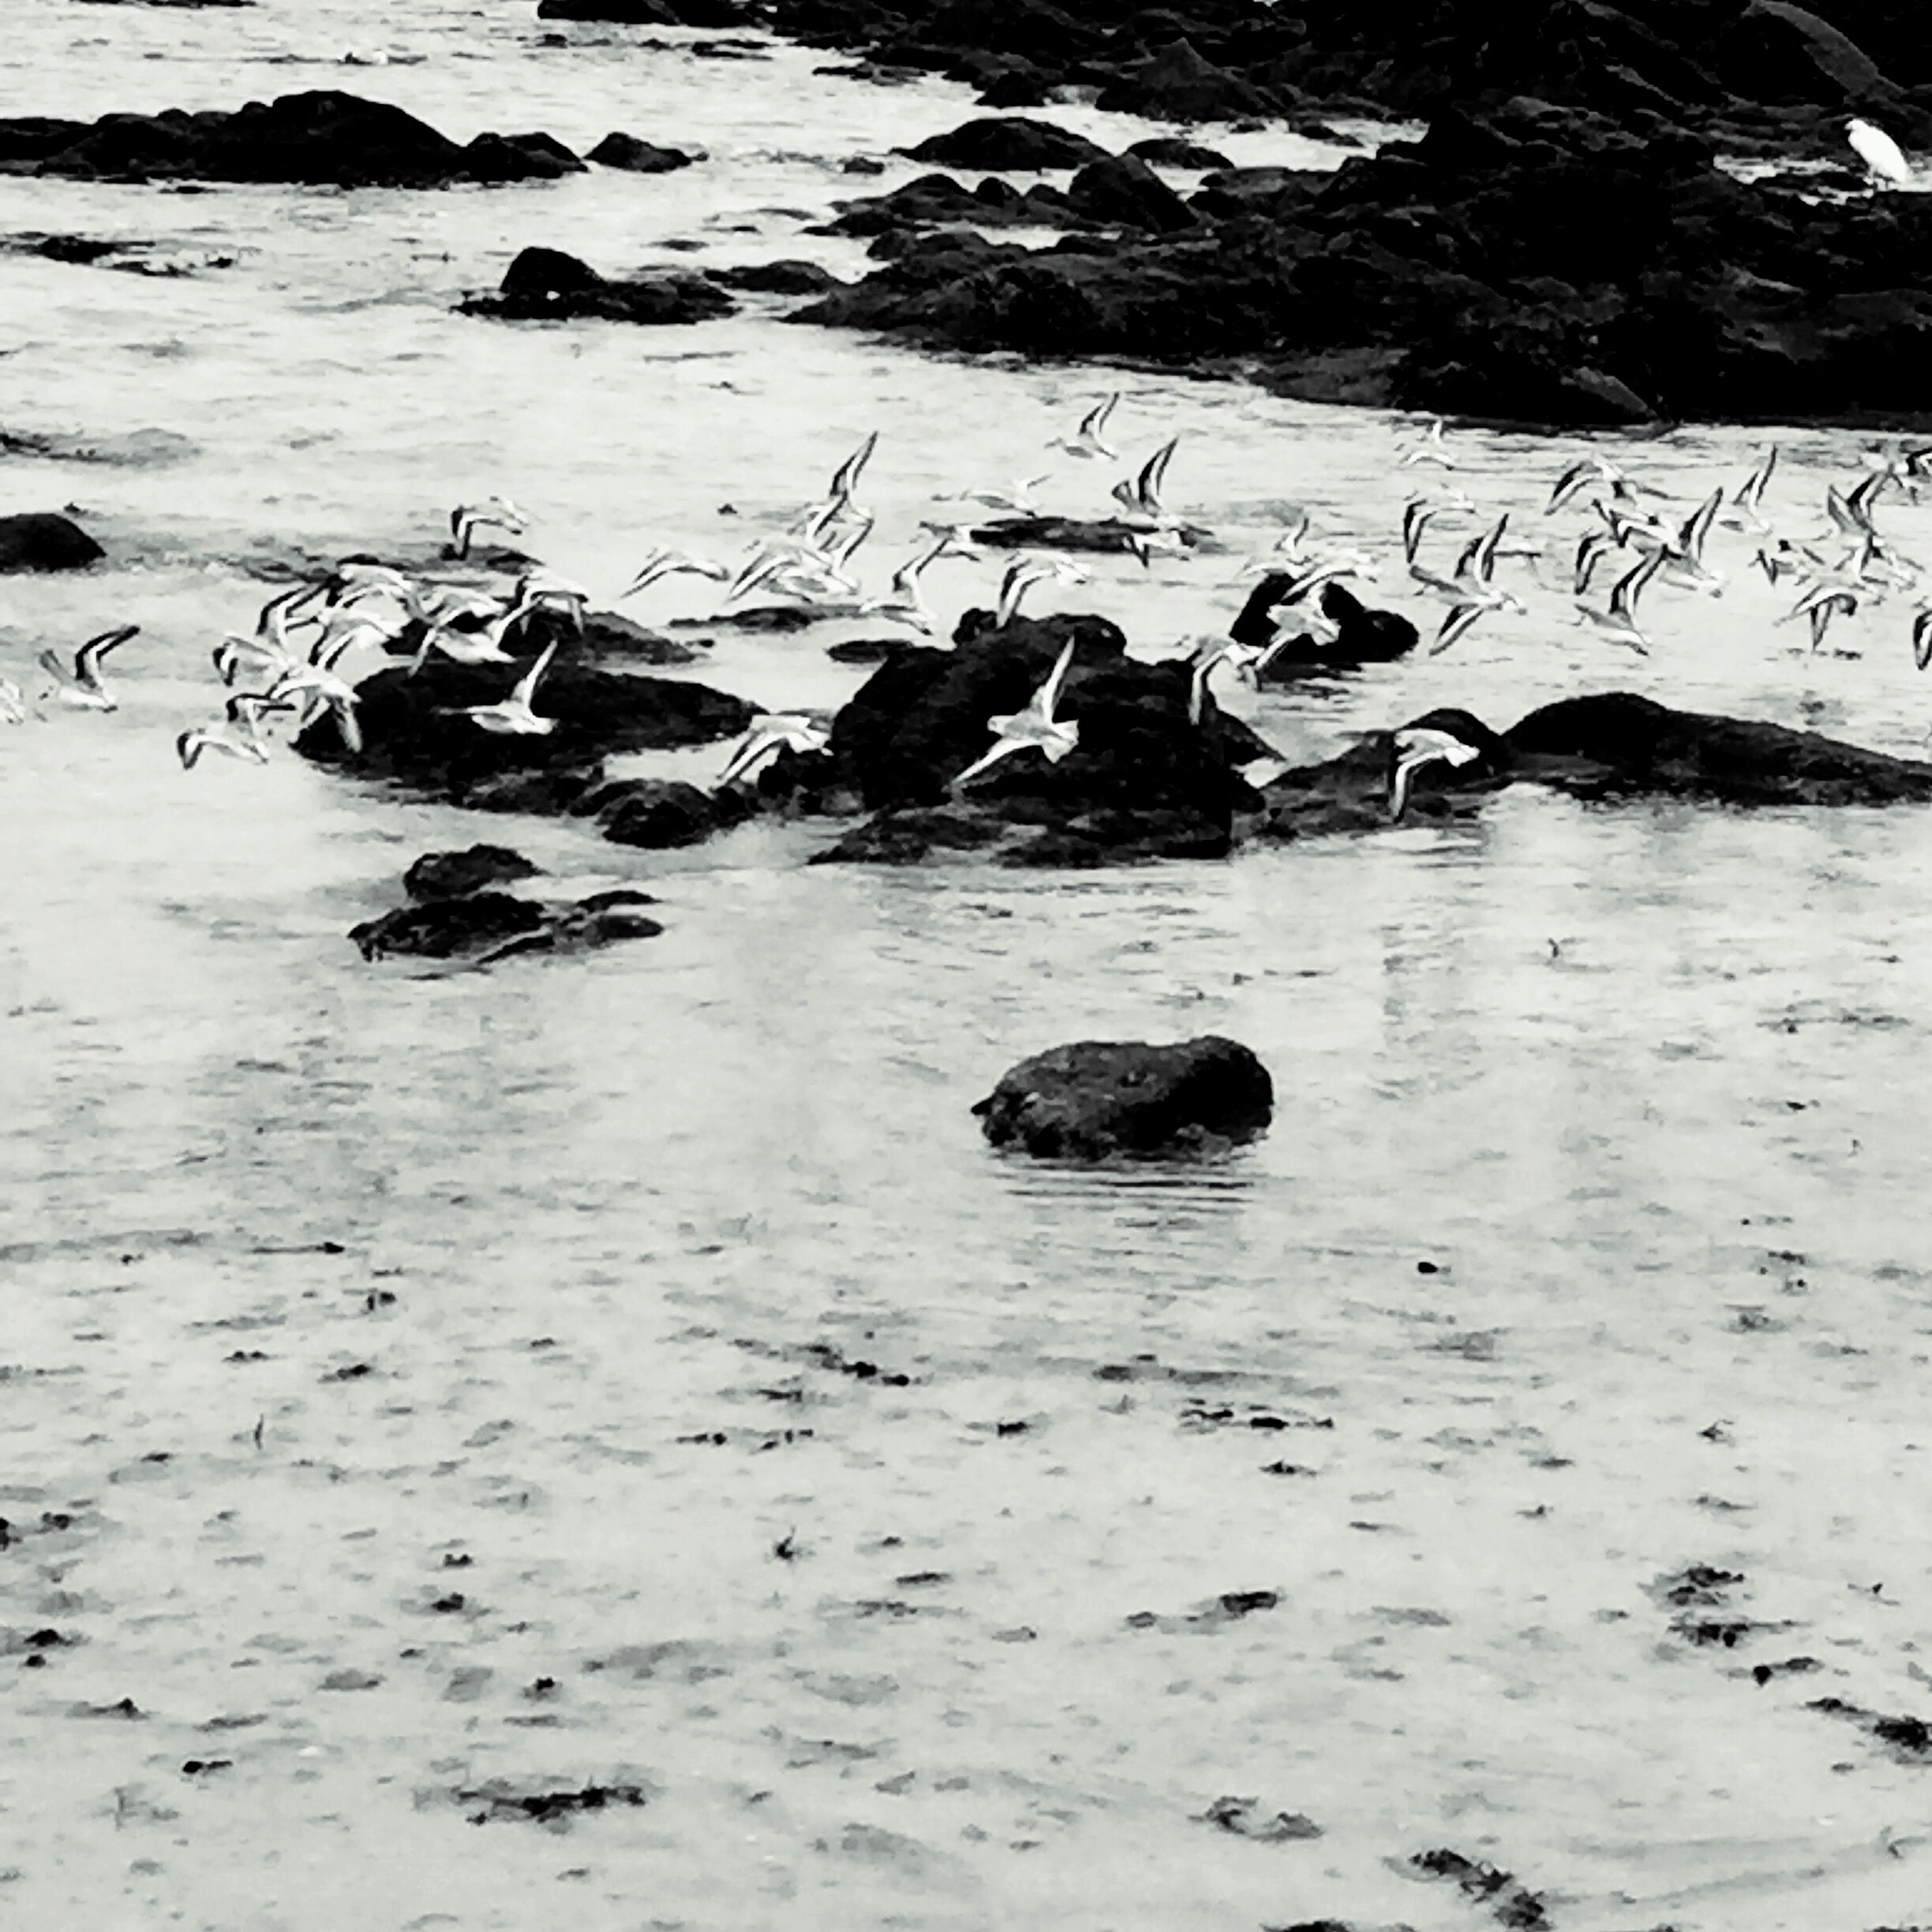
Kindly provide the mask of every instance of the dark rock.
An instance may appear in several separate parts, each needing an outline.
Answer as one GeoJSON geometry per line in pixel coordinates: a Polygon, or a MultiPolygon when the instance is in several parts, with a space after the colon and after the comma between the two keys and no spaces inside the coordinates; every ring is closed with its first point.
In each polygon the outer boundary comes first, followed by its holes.
{"type": "Polygon", "coordinates": [[[653,174],[672,171],[693,164],[700,156],[677,148],[660,147],[626,133],[615,131],[608,134],[589,153],[588,160],[608,167],[633,172],[653,174]]]}
{"type": "Polygon", "coordinates": [[[500,702],[520,673],[515,666],[461,665],[432,657],[415,676],[400,668],[378,672],[358,687],[363,750],[348,752],[331,719],[318,720],[297,741],[305,755],[362,776],[391,778],[433,795],[499,809],[562,811],[594,781],[597,761],[614,753],[708,743],[736,736],[748,728],[756,710],[746,701],[694,682],[610,672],[560,656],[538,687],[535,708],[557,722],[548,735],[496,735],[480,728],[458,708],[500,702]],[[490,788],[507,781],[522,788],[508,794],[490,788]]]}
{"type": "Polygon", "coordinates": [[[608,786],[585,803],[602,817],[604,837],[613,843],[651,849],[669,848],[698,844],[719,830],[742,822],[754,808],[733,792],[709,793],[685,781],[641,779],[608,786]]]}
{"type": "Polygon", "coordinates": [[[1016,1144],[1035,1157],[1091,1159],[1123,1154],[1144,1156],[1194,1152],[1249,1140],[1265,1129],[1272,1117],[1273,1088],[1268,1073],[1249,1048],[1220,1036],[1209,1035],[1173,1046],[1089,1041],[1060,1046],[1026,1060],[1003,1074],[992,1094],[974,1106],[987,1140],[997,1148],[1016,1144]]]}
{"type": "Polygon", "coordinates": [[[1895,104],[1900,91],[1857,44],[1818,14],[1781,0],[1750,0],[1717,40],[1715,66],[1727,85],[1751,99],[1777,102],[1801,102],[1823,107],[1888,107],[1895,104]]]}
{"type": "Polygon", "coordinates": [[[48,572],[84,568],[106,555],[101,546],[66,516],[57,513],[32,512],[0,516],[0,573],[48,572]]]}
{"type": "Polygon", "coordinates": [[[1079,167],[1108,158],[1107,151],[1088,138],[1050,123],[1017,116],[972,120],[946,133],[934,136],[904,152],[913,159],[942,167],[991,170],[1030,171],[1079,167]]]}
{"type": "Polygon", "coordinates": [[[1292,91],[1264,87],[1206,60],[1188,38],[1179,38],[1130,66],[1100,92],[1095,104],[1102,109],[1170,121],[1235,120],[1250,116],[1274,117],[1296,99],[1292,91]]]}
{"type": "Polygon", "coordinates": [[[883,662],[897,651],[908,647],[910,641],[904,638],[871,638],[845,640],[827,646],[826,655],[833,661],[848,664],[877,664],[883,662]]]}
{"type": "Polygon", "coordinates": [[[841,173],[856,175],[875,176],[886,173],[886,164],[875,158],[864,155],[853,155],[847,158],[841,165],[841,173]]]}
{"type": "Polygon", "coordinates": [[[702,275],[665,271],[632,281],[608,280],[573,256],[545,247],[526,247],[512,261],[496,297],[473,297],[458,305],[461,313],[515,320],[549,320],[587,317],[653,325],[675,325],[707,320],[732,313],[736,305],[713,280],[702,275]]]}
{"type": "Polygon", "coordinates": [[[1204,170],[1233,169],[1234,163],[1219,152],[1179,137],[1155,136],[1132,144],[1126,153],[1149,163],[1180,169],[1204,170]]]}
{"type": "Polygon", "coordinates": [[[983,849],[1007,863],[1084,866],[1148,856],[1222,857],[1231,848],[1234,817],[1260,809],[1262,801],[1239,777],[1237,767],[1271,754],[1263,741],[1209,700],[1198,725],[1189,719],[1191,672],[1183,662],[1147,665],[1126,657],[1123,635],[1106,620],[1089,616],[1016,620],[998,629],[983,610],[963,616],[952,651],[909,643],[891,654],[833,720],[829,748],[828,780],[882,817],[846,836],[816,862],[909,863],[930,851],[983,849]],[[950,788],[992,743],[990,717],[1024,711],[1069,642],[1075,651],[1062,688],[1058,714],[1079,725],[1078,745],[1055,763],[1030,747],[991,766],[961,794],[950,788]]]}
{"type": "Polygon", "coordinates": [[[1415,1855],[1409,1861],[1412,1866],[1427,1875],[1452,1880],[1466,1896],[1481,1904],[1508,1932],[1539,1932],[1550,1924],[1543,1899],[1517,1881],[1512,1874],[1484,1862],[1472,1860],[1451,1849],[1440,1848],[1415,1855]]]}
{"type": "Polygon", "coordinates": [[[92,123],[47,117],[29,116],[0,120],[0,163],[37,162],[67,149],[89,132],[92,123]]]}
{"type": "Polygon", "coordinates": [[[962,233],[908,238],[909,223],[1133,219],[1133,210],[1083,204],[1077,178],[1061,212],[981,201],[942,177],[916,185],[901,207],[859,204],[840,219],[841,230],[892,236],[891,260],[860,282],[804,305],[792,320],[901,331],[919,343],[975,352],[1231,360],[1282,394],[1533,422],[1615,425],[1692,416],[1773,420],[1932,412],[1932,197],[1895,194],[1834,206],[1737,182],[1717,168],[1712,143],[1638,107],[1609,116],[1522,96],[1481,109],[1443,107],[1423,140],[1351,160],[1323,182],[1238,170],[1211,178],[1191,202],[1195,225],[1028,253],[962,233]]]}
{"type": "MultiPolygon", "coordinates": [[[[1335,638],[1326,640],[1303,631],[1290,638],[1265,665],[1258,676],[1260,683],[1290,683],[1310,674],[1350,668],[1365,663],[1391,661],[1408,653],[1419,640],[1416,626],[1398,613],[1368,608],[1341,583],[1331,582],[1323,586],[1320,600],[1324,616],[1339,628],[1335,638]]],[[[1264,650],[1294,623],[1292,614],[1278,620],[1272,613],[1283,608],[1279,599],[1294,579],[1282,573],[1270,573],[1256,588],[1229,631],[1235,642],[1264,650]]]]}
{"type": "Polygon", "coordinates": [[[839,212],[812,232],[856,236],[896,236],[927,227],[967,224],[973,226],[1036,225],[1076,218],[1070,197],[1051,189],[1037,186],[1022,196],[1006,184],[990,178],[975,190],[942,174],[923,175],[886,194],[839,204],[839,212]]]}
{"type": "Polygon", "coordinates": [[[539,0],[538,18],[618,24],[721,28],[756,24],[756,15],[745,0],[539,0]]]}
{"type": "Polygon", "coordinates": [[[487,133],[474,138],[463,151],[468,172],[477,182],[498,183],[537,178],[553,179],[587,171],[586,163],[554,138],[540,132],[513,137],[487,133]]]}
{"type": "Polygon", "coordinates": [[[766,262],[706,270],[710,279],[721,286],[742,291],[787,294],[812,294],[846,286],[841,279],[816,263],[804,260],[785,258],[766,262]]]}
{"type": "Polygon", "coordinates": [[[1187,204],[1155,174],[1145,161],[1129,155],[1093,162],[1079,170],[1068,188],[1068,197],[1079,213],[1092,222],[1164,233],[1193,227],[1198,218],[1187,204]]]}
{"type": "Polygon", "coordinates": [[[0,156],[43,174],[115,179],[172,178],[234,182],[280,182],[341,185],[438,186],[459,181],[504,181],[552,178],[582,165],[547,136],[483,136],[464,148],[400,108],[331,90],[285,95],[268,104],[253,101],[237,110],[105,115],[57,147],[50,144],[58,124],[40,120],[0,122],[0,156]]]}
{"type": "MultiPolygon", "coordinates": [[[[1087,519],[1034,515],[1000,518],[973,527],[970,534],[974,542],[994,549],[1048,549],[1063,552],[1101,554],[1132,554],[1136,540],[1146,537],[1144,527],[1116,519],[1087,519]]],[[[1187,549],[1196,548],[1208,534],[1193,526],[1173,526],[1172,536],[1187,549]]]]}
{"type": "Polygon", "coordinates": [[[435,900],[397,909],[352,928],[350,936],[367,960],[395,955],[439,958],[484,949],[504,940],[539,930],[545,923],[543,908],[534,902],[500,893],[480,892],[455,898],[435,900]]]}
{"type": "MultiPolygon", "coordinates": [[[[650,630],[615,612],[587,612],[580,635],[583,653],[600,661],[613,660],[627,665],[680,665],[702,661],[701,649],[650,630]]],[[[550,635],[570,631],[568,621],[561,612],[553,612],[552,624],[539,627],[537,621],[546,614],[541,608],[531,613],[531,623],[526,627],[527,647],[520,654],[532,655],[549,641],[550,635]]]]}
{"type": "Polygon", "coordinates": [[[464,960],[471,964],[485,964],[521,953],[583,951],[620,940],[658,936],[664,927],[640,909],[656,903],[650,895],[623,888],[591,895],[578,902],[549,904],[489,891],[459,897],[430,900],[391,912],[354,928],[350,935],[368,961],[401,957],[464,960]]]}
{"type": "Polygon", "coordinates": [[[414,862],[404,875],[404,889],[411,900],[426,900],[462,897],[494,885],[538,875],[542,869],[509,848],[479,843],[464,850],[429,853],[414,862]]]}
{"type": "MultiPolygon", "coordinates": [[[[1673,710],[1634,694],[1611,693],[1562,701],[1533,712],[1505,733],[1497,734],[1462,710],[1432,711],[1406,728],[1443,730],[1480,749],[1476,759],[1458,768],[1432,764],[1417,773],[1410,792],[1408,816],[1438,818],[1467,814],[1501,785],[1535,781],[1584,799],[1662,796],[1736,807],[1876,805],[1932,801],[1932,764],[1894,757],[1776,724],[1673,710]]],[[[1264,833],[1279,838],[1387,826],[1394,734],[1377,733],[1324,763],[1286,771],[1262,788],[1269,805],[1264,833]]]]}

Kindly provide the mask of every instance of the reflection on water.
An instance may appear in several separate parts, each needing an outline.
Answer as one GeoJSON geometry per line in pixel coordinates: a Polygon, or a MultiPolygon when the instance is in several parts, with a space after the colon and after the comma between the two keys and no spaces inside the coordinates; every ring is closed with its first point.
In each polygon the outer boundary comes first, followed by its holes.
{"type": "MultiPolygon", "coordinates": [[[[105,10],[24,0],[4,56],[18,95],[49,112],[229,103],[336,79],[470,133],[544,125],[581,148],[616,126],[711,151],[678,176],[417,197],[0,181],[0,227],[157,238],[234,267],[170,281],[13,258],[8,428],[103,436],[157,427],[192,440],[164,467],[9,459],[11,505],[73,503],[111,545],[110,567],[71,581],[12,581],[0,674],[113,621],[140,621],[111,717],[58,714],[0,734],[0,809],[12,831],[0,982],[9,1289],[0,1663],[17,1667],[0,1814],[24,1924],[1464,1924],[1473,1908],[1402,1861],[1437,1844],[1522,1877],[1566,1927],[1900,1922],[1914,1908],[1923,1773],[1805,1701],[1920,1709],[1927,1301],[1919,1054],[1932,904],[1922,814],[1589,807],[1525,791],[1463,823],[1098,876],[805,867],[822,829],[751,828],[697,852],[650,856],[598,844],[575,822],[489,822],[344,784],[288,758],[264,769],[177,768],[171,739],[213,707],[208,651],[263,593],[250,569],[297,553],[428,552],[451,501],[497,488],[540,519],[534,541],[586,581],[619,588],[658,541],[732,552],[818,488],[867,429],[882,559],[946,494],[1030,473],[1050,437],[1117,382],[1116,429],[1136,451],[1181,435],[1171,488],[1223,548],[1191,560],[1103,566],[1061,597],[1115,616],[1144,652],[1223,627],[1291,506],[1392,558],[1411,476],[1380,417],[1297,406],[1226,384],[927,358],[742,316],[687,331],[504,328],[453,316],[515,249],[541,239],[619,268],[807,253],[852,271],[854,245],[801,236],[800,215],[859,187],[837,167],[963,115],[964,90],[862,88],[813,75],[816,55],[729,63],[627,51],[636,36],[572,28],[545,45],[524,9],[105,10]],[[989,1154],[971,1106],[1014,1061],[1061,1040],[1226,1033],[1269,1066],[1279,1112],[1267,1138],[1226,1159],[1175,1170],[1041,1167],[989,1154]],[[570,961],[514,960],[487,974],[371,971],[344,938],[422,850],[507,838],[554,874],[558,890],[644,882],[665,902],[661,938],[570,961]],[[461,1792],[642,1781],[642,1812],[476,1827],[461,1792]],[[1692,1563],[1741,1576],[1720,1613],[1747,1627],[1701,1645],[1653,1586],[1692,1563]],[[1258,1846],[1202,1821],[1227,1794],[1315,1818],[1325,1837],[1258,1846]],[[422,57],[319,72],[338,45],[422,57]]],[[[1724,596],[1658,600],[1649,659],[1611,654],[1571,623],[1565,520],[1541,509],[1569,442],[1465,431],[1455,481],[1541,545],[1525,620],[1488,622],[1442,657],[1231,702],[1290,756],[1445,703],[1500,724],[1581,689],[1639,688],[1896,748],[1926,733],[1900,599],[1807,650],[1724,533],[1724,596]]],[[[822,637],[720,635],[701,676],[775,706],[837,703],[858,679],[822,637]]],[[[1688,507],[1763,440],[1721,429],[1608,445],[1688,507]]],[[[1794,531],[1855,470],[1856,436],[1783,438],[1773,499],[1794,531]]],[[[928,586],[950,618],[987,600],[991,567],[949,564],[928,586]]],[[[1103,506],[1108,478],[1068,464],[1050,486],[1069,509],[1103,506]]],[[[1230,136],[1241,158],[1309,159],[1286,137],[1230,136]]],[[[1079,109],[1060,114],[1117,146],[1145,129],[1079,109]]],[[[1923,551],[1929,512],[1889,506],[1900,544],[1923,551]]],[[[708,608],[668,588],[652,622],[708,608]]],[[[713,776],[713,754],[639,766],[713,776]]]]}

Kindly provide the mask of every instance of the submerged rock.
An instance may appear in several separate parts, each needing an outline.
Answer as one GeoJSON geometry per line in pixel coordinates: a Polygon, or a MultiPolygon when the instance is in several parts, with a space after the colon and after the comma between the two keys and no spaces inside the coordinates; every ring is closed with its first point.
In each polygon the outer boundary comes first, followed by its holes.
{"type": "Polygon", "coordinates": [[[462,181],[499,182],[555,178],[582,167],[574,155],[547,136],[482,135],[464,148],[400,108],[331,89],[283,95],[270,103],[251,102],[238,110],[106,114],[92,124],[52,122],[39,117],[0,122],[0,167],[47,174],[124,180],[159,178],[432,188],[462,181]]]}
{"type": "Polygon", "coordinates": [[[657,903],[650,893],[618,888],[573,903],[545,904],[498,892],[479,891],[455,897],[432,899],[395,910],[354,927],[349,935],[368,961],[402,957],[446,960],[459,958],[477,965],[523,953],[585,950],[623,939],[656,937],[665,929],[639,908],[657,903]]]}
{"type": "Polygon", "coordinates": [[[460,313],[514,320],[556,320],[586,317],[653,325],[677,325],[705,321],[733,313],[736,305],[713,279],[700,274],[665,271],[631,280],[608,279],[572,256],[547,247],[533,246],[522,249],[507,270],[496,296],[471,296],[457,305],[460,313]]]}
{"type": "Polygon", "coordinates": [[[1015,1144],[1035,1157],[1091,1159],[1123,1154],[1144,1156],[1191,1153],[1246,1140],[1265,1130],[1271,1118],[1274,1088],[1267,1069],[1248,1047],[1220,1036],[1208,1035],[1176,1045],[1084,1042],[1058,1047],[1020,1062],[1002,1076],[992,1093],[974,1106],[987,1138],[996,1148],[1015,1144]]]}
{"type": "Polygon", "coordinates": [[[672,171],[694,164],[701,156],[677,148],[661,147],[624,133],[612,131],[589,152],[588,160],[604,167],[632,172],[653,174],[672,171]]]}
{"type": "Polygon", "coordinates": [[[58,513],[30,512],[0,516],[0,572],[51,572],[83,568],[99,560],[106,554],[101,546],[69,518],[58,513]]]}

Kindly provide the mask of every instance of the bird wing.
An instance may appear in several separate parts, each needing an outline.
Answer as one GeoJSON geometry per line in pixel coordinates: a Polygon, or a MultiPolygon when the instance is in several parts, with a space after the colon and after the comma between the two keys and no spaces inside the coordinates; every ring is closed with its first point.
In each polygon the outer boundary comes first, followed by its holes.
{"type": "Polygon", "coordinates": [[[1048,723],[1053,723],[1054,708],[1058,701],[1074,651],[1075,640],[1069,639],[1062,649],[1049,676],[1037,693],[1035,702],[1043,719],[1048,723]]]}
{"type": "Polygon", "coordinates": [[[120,627],[90,638],[78,649],[74,661],[75,672],[81,682],[90,683],[98,683],[99,661],[139,633],[140,627],[137,623],[120,627]]]}
{"type": "Polygon", "coordinates": [[[1483,606],[1473,604],[1464,604],[1452,607],[1447,615],[1436,638],[1430,648],[1430,655],[1440,653],[1455,643],[1472,626],[1482,612],[1483,606]]]}
{"type": "Polygon", "coordinates": [[[1403,542],[1406,561],[1413,564],[1422,534],[1428,523],[1437,513],[1434,508],[1426,505],[1421,498],[1412,500],[1405,507],[1402,525],[1403,542]]]}
{"type": "Polygon", "coordinates": [[[1110,394],[1106,399],[1088,412],[1082,419],[1079,426],[1079,434],[1083,438],[1095,441],[1099,440],[1113,410],[1120,400],[1121,392],[1117,391],[1110,394]]]}
{"type": "Polygon", "coordinates": [[[1622,619],[1634,628],[1636,603],[1642,591],[1662,567],[1664,558],[1662,551],[1653,551],[1614,585],[1608,602],[1612,616],[1622,619]]]}
{"type": "Polygon", "coordinates": [[[830,485],[830,493],[833,502],[842,504],[850,500],[859,478],[876,445],[878,432],[874,431],[869,433],[857,449],[835,471],[830,485]]]}
{"type": "Polygon", "coordinates": [[[1597,466],[1588,458],[1573,464],[1563,473],[1554,485],[1545,515],[1553,513],[1573,496],[1579,492],[1586,483],[1597,471],[1597,466]]]}
{"type": "Polygon", "coordinates": [[[1911,634],[1915,667],[1923,672],[1932,664],[1932,606],[1919,611],[1914,619],[1911,634]]]}
{"type": "Polygon", "coordinates": [[[1700,563],[1702,548],[1723,500],[1723,490],[1720,488],[1714,489],[1681,527],[1679,543],[1684,554],[1694,564],[1700,563]]]}
{"type": "Polygon", "coordinates": [[[1757,510],[1778,462],[1779,447],[1774,444],[1769,448],[1765,459],[1750,474],[1734,496],[1733,501],[1739,507],[1757,510]]]}
{"type": "Polygon", "coordinates": [[[537,686],[547,670],[558,647],[558,640],[553,638],[514,687],[510,702],[528,710],[532,706],[537,686]]]}

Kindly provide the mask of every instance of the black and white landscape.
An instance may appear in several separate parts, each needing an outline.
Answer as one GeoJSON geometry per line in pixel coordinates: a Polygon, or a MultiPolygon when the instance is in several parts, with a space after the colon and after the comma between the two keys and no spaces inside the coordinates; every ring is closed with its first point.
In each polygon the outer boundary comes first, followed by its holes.
{"type": "Polygon", "coordinates": [[[923,0],[10,0],[0,53],[0,1923],[35,1928],[807,1928],[1894,1932],[1932,1924],[1932,1492],[1924,1061],[1932,989],[1932,56],[1915,7],[1750,0],[1129,7],[923,0]]]}

